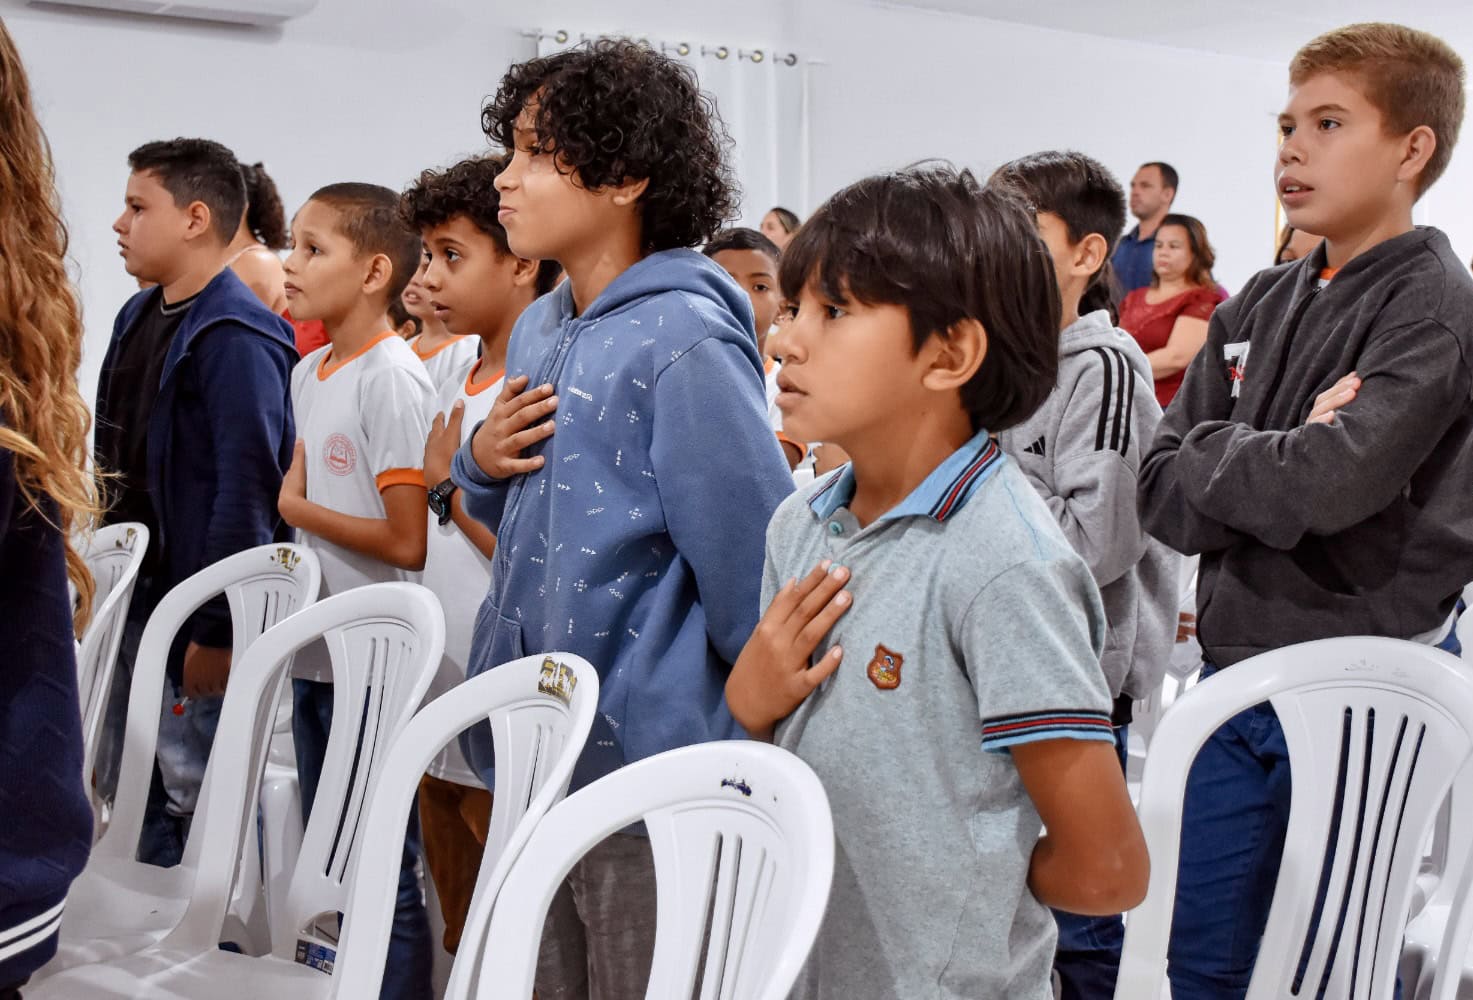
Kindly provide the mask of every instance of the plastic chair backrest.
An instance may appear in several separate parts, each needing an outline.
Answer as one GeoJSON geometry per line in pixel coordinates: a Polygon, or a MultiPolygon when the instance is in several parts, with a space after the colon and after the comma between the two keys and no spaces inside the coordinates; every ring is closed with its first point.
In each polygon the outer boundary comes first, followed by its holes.
{"type": "Polygon", "coordinates": [[[345,999],[376,995],[383,973],[399,877],[401,836],[422,775],[443,746],[473,723],[489,721],[493,733],[496,767],[491,826],[447,998],[469,997],[479,971],[491,906],[509,865],[546,811],[565,795],[572,773],[593,724],[599,695],[598,673],[586,660],[570,654],[554,652],[526,657],[498,666],[464,682],[420,710],[394,744],[371,800],[366,836],[354,875],[333,982],[333,995],[345,999]]]}
{"type": "Polygon", "coordinates": [[[816,775],[797,757],[773,746],[750,741],[728,741],[681,748],[631,764],[567,797],[550,809],[513,862],[492,909],[479,997],[530,997],[544,921],[553,896],[576,861],[606,836],[642,819],[648,828],[657,876],[657,931],[648,998],[700,996],[701,1000],[780,1000],[787,996],[805,961],[825,912],[834,863],[833,826],[826,796],[816,775]]]}
{"type": "Polygon", "coordinates": [[[1453,779],[1473,754],[1473,682],[1456,657],[1422,644],[1382,638],[1355,637],[1320,640],[1272,651],[1234,665],[1192,688],[1161,720],[1145,763],[1139,808],[1153,872],[1146,900],[1129,917],[1116,997],[1157,996],[1164,973],[1176,885],[1183,796],[1189,768],[1206,739],[1227,719],[1248,707],[1270,700],[1284,732],[1294,776],[1290,815],[1277,885],[1247,999],[1318,994],[1348,999],[1390,997],[1422,850],[1453,779]]]}
{"type": "Polygon", "coordinates": [[[84,560],[93,577],[95,586],[91,617],[81,639],[78,662],[78,681],[84,750],[84,776],[92,774],[99,735],[136,580],[149,543],[149,531],[143,524],[130,522],[101,527],[90,539],[84,551],[84,560]]]}
{"type": "MultiPolygon", "coordinates": [[[[140,641],[131,685],[117,791],[110,826],[94,848],[97,853],[131,859],[136,855],[155,758],[169,651],[191,615],[206,603],[224,593],[232,616],[232,662],[239,663],[247,649],[264,631],[316,601],[322,579],[318,557],[304,546],[283,543],[257,547],[228,557],[186,579],[166,594],[150,616],[140,641]]],[[[184,865],[197,864],[200,846],[192,835],[185,846],[184,865]]]]}
{"type": "MultiPolygon", "coordinates": [[[[356,856],[370,828],[366,822],[372,792],[392,744],[423,702],[444,650],[445,628],[442,606],[432,592],[416,584],[400,583],[356,588],[333,598],[351,610],[356,600],[362,606],[350,624],[334,626],[321,634],[332,658],[333,718],[318,786],[283,909],[285,922],[272,928],[272,954],[291,960],[306,929],[320,915],[346,911],[356,856]],[[389,587],[398,592],[397,604],[384,602],[389,587]]],[[[406,824],[391,832],[397,859],[401,850],[406,824]]]]}
{"type": "MultiPolygon", "coordinates": [[[[214,779],[204,791],[204,808],[196,814],[195,826],[203,845],[186,914],[160,947],[195,952],[215,949],[230,901],[237,866],[248,837],[256,837],[256,804],[266,742],[270,737],[269,715],[296,651],[313,642],[325,639],[332,653],[334,688],[360,687],[359,695],[342,700],[359,706],[359,725],[334,725],[329,734],[326,763],[285,909],[290,919],[303,925],[314,915],[338,906],[334,879],[321,877],[327,863],[345,864],[363,833],[361,811],[353,815],[335,804],[363,801],[363,793],[376,774],[384,740],[397,734],[426,690],[443,649],[444,624],[439,602],[428,590],[407,582],[363,586],[325,599],[282,621],[253,643],[232,673],[217,729],[214,779]],[[311,897],[323,881],[328,891],[320,901],[311,897]],[[341,761],[357,757],[353,775],[341,761]],[[320,849],[329,840],[332,852],[320,849]]],[[[291,958],[283,941],[296,941],[292,927],[272,927],[273,955],[291,958]]]]}

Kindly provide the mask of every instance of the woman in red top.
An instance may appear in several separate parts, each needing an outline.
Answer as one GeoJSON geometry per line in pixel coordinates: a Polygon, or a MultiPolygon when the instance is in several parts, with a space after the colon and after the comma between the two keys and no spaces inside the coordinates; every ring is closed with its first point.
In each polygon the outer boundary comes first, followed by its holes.
{"type": "Polygon", "coordinates": [[[1184,372],[1206,341],[1209,317],[1222,297],[1211,271],[1215,258],[1203,224],[1193,216],[1168,214],[1156,232],[1153,260],[1154,272],[1151,285],[1131,292],[1121,303],[1119,325],[1137,340],[1151,365],[1157,398],[1163,409],[1170,403],[1182,382],[1184,372]]]}

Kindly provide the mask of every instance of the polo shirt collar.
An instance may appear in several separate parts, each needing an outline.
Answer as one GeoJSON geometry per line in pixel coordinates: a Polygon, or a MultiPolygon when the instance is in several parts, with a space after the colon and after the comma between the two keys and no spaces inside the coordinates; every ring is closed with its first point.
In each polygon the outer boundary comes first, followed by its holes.
{"type": "MultiPolygon", "coordinates": [[[[1000,467],[1003,454],[986,430],[982,430],[934,469],[906,499],[880,517],[880,521],[912,516],[925,516],[942,524],[960,509],[982,484],[1000,467]]],[[[808,501],[813,514],[820,520],[827,520],[840,508],[848,505],[853,499],[856,484],[852,464],[846,464],[830,476],[828,480],[808,501]]]]}

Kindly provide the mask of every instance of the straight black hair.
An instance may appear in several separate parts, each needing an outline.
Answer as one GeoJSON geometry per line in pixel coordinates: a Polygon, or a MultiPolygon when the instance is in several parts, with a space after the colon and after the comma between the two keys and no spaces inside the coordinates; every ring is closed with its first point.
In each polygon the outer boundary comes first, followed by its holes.
{"type": "Polygon", "coordinates": [[[234,153],[218,142],[196,138],[177,138],[143,144],[129,154],[128,163],[131,171],[152,173],[169,193],[178,207],[183,208],[197,201],[202,203],[210,210],[210,227],[226,245],[234,238],[246,209],[246,188],[234,153]]]}
{"type": "Polygon", "coordinates": [[[1119,288],[1109,261],[1119,235],[1125,229],[1127,202],[1121,185],[1105,166],[1092,158],[1075,151],[1047,151],[1026,156],[1003,165],[992,176],[989,183],[1001,183],[1016,191],[1036,212],[1049,212],[1063,220],[1071,243],[1077,244],[1090,234],[1098,234],[1106,241],[1107,249],[1103,265],[1091,278],[1081,298],[1079,310],[1082,315],[1100,309],[1107,310],[1113,323],[1118,321],[1119,288]]]}
{"type": "Polygon", "coordinates": [[[1034,216],[1016,195],[999,187],[983,188],[970,172],[942,164],[921,164],[896,172],[867,178],[835,194],[801,227],[780,261],[780,284],[785,299],[794,300],[810,286],[834,303],[895,304],[907,310],[916,351],[932,336],[948,337],[954,325],[969,318],[980,323],[987,335],[987,356],[975,376],[962,388],[960,401],[975,430],[1004,431],[1029,417],[1052,391],[1056,380],[1061,306],[1051,257],[1037,232],[1034,216]]]}
{"type": "Polygon", "coordinates": [[[723,251],[737,250],[754,251],[767,255],[776,264],[781,261],[782,252],[774,242],[759,231],[744,227],[735,227],[720,232],[708,243],[703,247],[702,252],[710,258],[723,251]]]}

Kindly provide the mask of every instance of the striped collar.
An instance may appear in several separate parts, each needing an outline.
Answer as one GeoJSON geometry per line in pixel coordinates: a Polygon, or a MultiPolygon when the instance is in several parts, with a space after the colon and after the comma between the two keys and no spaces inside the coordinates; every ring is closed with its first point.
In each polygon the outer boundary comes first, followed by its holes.
{"type": "MultiPolygon", "coordinates": [[[[975,492],[1001,465],[1002,452],[984,429],[934,469],[918,487],[901,503],[880,517],[881,521],[910,516],[926,516],[943,523],[960,509],[975,492]]],[[[834,472],[808,502],[816,518],[825,520],[852,501],[856,485],[852,464],[846,464],[834,472]]]]}

